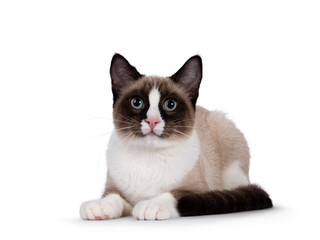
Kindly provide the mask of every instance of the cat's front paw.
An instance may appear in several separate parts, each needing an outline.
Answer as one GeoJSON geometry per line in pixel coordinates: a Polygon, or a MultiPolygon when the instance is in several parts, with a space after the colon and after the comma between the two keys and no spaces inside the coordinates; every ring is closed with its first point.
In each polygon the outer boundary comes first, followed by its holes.
{"type": "Polygon", "coordinates": [[[141,220],[161,220],[178,217],[179,215],[176,208],[176,199],[169,193],[164,193],[159,196],[149,200],[144,200],[137,203],[133,209],[132,214],[136,219],[141,220]]]}
{"type": "Polygon", "coordinates": [[[87,220],[106,220],[121,217],[123,209],[122,202],[119,195],[115,194],[112,194],[108,195],[104,198],[96,200],[84,202],[81,206],[80,209],[80,215],[82,219],[87,220]]]}

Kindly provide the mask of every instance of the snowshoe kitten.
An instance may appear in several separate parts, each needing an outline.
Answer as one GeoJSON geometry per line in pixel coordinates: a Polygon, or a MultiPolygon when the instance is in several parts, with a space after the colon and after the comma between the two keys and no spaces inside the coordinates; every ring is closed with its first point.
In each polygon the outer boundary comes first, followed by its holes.
{"type": "Polygon", "coordinates": [[[258,186],[250,184],[248,175],[249,169],[249,151],[247,143],[243,135],[236,127],[223,113],[216,111],[209,111],[196,105],[202,76],[202,59],[197,55],[192,57],[173,75],[169,77],[147,76],[140,74],[122,55],[116,54],[112,58],[110,71],[112,83],[113,103],[113,115],[115,130],[110,139],[107,152],[107,179],[104,193],[101,199],[86,202],[81,205],[80,214],[83,219],[94,220],[112,219],[130,215],[140,220],[154,220],[174,218],[180,216],[186,216],[227,213],[268,208],[272,207],[272,202],[267,193],[258,186]]]}

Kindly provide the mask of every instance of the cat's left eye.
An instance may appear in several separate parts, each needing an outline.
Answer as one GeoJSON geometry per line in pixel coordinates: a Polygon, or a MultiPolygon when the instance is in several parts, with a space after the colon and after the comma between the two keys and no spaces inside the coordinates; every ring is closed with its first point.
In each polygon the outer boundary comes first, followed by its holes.
{"type": "Polygon", "coordinates": [[[172,111],[176,109],[177,105],[176,101],[172,100],[173,99],[169,99],[165,101],[164,106],[163,106],[165,110],[170,111],[172,111]]]}

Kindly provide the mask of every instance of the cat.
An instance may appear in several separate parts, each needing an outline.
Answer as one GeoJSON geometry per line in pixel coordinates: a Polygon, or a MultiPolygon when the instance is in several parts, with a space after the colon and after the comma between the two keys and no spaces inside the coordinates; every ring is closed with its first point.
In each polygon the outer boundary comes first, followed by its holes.
{"type": "Polygon", "coordinates": [[[95,220],[104,220],[117,218],[130,215],[139,220],[159,220],[185,216],[227,213],[268,208],[272,207],[272,202],[267,193],[259,186],[250,184],[249,177],[249,149],[243,134],[236,127],[232,121],[227,118],[224,113],[217,111],[209,111],[202,107],[196,105],[202,76],[202,58],[198,55],[191,57],[175,74],[170,77],[146,76],[141,74],[121,54],[115,54],[112,59],[110,70],[113,98],[113,117],[115,129],[109,141],[107,153],[107,179],[105,189],[101,199],[85,202],[80,206],[80,215],[82,219],[95,220]]]}

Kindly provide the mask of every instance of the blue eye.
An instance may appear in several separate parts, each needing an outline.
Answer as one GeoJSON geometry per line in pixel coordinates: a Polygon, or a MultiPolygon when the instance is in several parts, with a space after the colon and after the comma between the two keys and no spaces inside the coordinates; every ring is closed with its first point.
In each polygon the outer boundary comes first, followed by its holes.
{"type": "Polygon", "coordinates": [[[138,109],[142,108],[143,104],[143,100],[139,97],[134,97],[131,101],[131,105],[134,109],[138,109]]]}
{"type": "Polygon", "coordinates": [[[173,99],[169,99],[165,101],[164,105],[164,109],[168,111],[174,111],[172,110],[176,109],[177,105],[176,101],[172,100],[173,99]]]}

